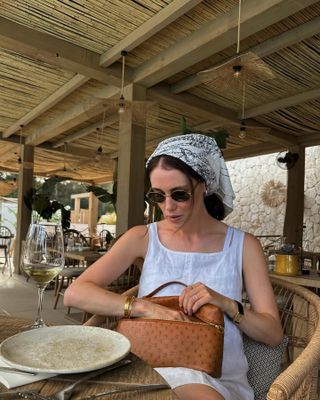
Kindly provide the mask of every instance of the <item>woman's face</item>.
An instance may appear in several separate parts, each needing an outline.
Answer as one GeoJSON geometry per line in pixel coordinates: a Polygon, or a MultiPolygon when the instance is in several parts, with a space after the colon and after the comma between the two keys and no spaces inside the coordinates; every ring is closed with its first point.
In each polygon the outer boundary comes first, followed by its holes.
{"type": "Polygon", "coordinates": [[[195,212],[197,208],[197,201],[196,201],[200,191],[202,190],[202,200],[203,198],[203,184],[199,184],[197,181],[193,180],[191,185],[187,176],[180,171],[175,169],[164,169],[160,166],[158,166],[150,173],[151,191],[160,193],[166,195],[164,201],[158,204],[164,216],[168,222],[177,226],[182,226],[195,212]],[[180,202],[173,199],[168,195],[177,190],[184,190],[191,194],[190,199],[186,201],[180,202]]]}

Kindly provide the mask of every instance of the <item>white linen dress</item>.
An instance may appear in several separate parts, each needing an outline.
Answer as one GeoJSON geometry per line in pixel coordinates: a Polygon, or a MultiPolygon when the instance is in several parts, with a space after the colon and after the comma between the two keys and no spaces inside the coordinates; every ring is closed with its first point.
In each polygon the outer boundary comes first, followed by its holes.
{"type": "MultiPolygon", "coordinates": [[[[242,260],[244,232],[235,228],[228,227],[224,245],[223,251],[214,253],[184,252],[170,250],[160,242],[157,230],[157,223],[151,223],[149,227],[149,238],[148,247],[139,284],[139,297],[147,295],[161,285],[169,281],[181,281],[188,285],[200,282],[220,293],[236,300],[241,301],[242,288],[243,284],[242,275],[242,260]]],[[[160,368],[156,369],[169,384],[173,388],[186,384],[195,383],[201,383],[213,387],[227,400],[254,400],[253,390],[248,383],[247,378],[248,364],[244,353],[241,330],[225,316],[224,352],[221,378],[214,378],[206,373],[186,368],[160,368]]],[[[183,289],[182,285],[174,284],[161,290],[156,296],[179,295],[183,289]]]]}

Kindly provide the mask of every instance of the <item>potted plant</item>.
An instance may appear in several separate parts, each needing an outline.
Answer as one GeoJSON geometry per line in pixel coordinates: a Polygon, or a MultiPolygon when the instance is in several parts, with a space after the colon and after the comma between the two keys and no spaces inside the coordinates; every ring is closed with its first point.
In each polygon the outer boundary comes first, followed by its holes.
{"type": "Polygon", "coordinates": [[[71,214],[70,209],[67,208],[62,204],[56,200],[52,200],[51,197],[54,192],[54,188],[56,184],[66,179],[67,178],[51,177],[46,179],[42,185],[38,189],[31,188],[24,197],[25,205],[31,210],[36,212],[36,216],[37,220],[43,219],[49,221],[59,209],[61,213],[61,223],[63,230],[68,229],[70,225],[70,216],[71,214]]]}

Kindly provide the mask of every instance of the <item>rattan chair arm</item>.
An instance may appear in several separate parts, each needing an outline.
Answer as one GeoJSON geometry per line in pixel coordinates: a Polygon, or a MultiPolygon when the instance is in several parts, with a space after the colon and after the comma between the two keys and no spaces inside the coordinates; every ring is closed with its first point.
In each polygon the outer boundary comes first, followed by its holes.
{"type": "Polygon", "coordinates": [[[300,296],[313,306],[317,317],[317,323],[314,329],[315,329],[310,341],[301,353],[274,381],[270,388],[267,396],[267,400],[288,400],[299,399],[294,395],[306,378],[312,379],[312,373],[317,374],[320,358],[320,300],[318,296],[310,291],[300,286],[279,280],[280,279],[272,279],[272,282],[287,288],[300,296]]]}

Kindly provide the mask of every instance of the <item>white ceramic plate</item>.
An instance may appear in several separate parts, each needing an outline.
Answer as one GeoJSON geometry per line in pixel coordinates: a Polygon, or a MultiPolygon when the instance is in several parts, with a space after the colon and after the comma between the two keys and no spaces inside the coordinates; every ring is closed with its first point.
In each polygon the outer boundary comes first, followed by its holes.
{"type": "Polygon", "coordinates": [[[129,353],[131,345],[128,339],[123,335],[114,331],[97,327],[93,327],[73,325],[61,326],[41,328],[23,332],[8,338],[0,344],[0,354],[5,361],[13,366],[24,370],[45,373],[75,373],[89,371],[105,367],[114,363],[125,357],[129,353]]]}

